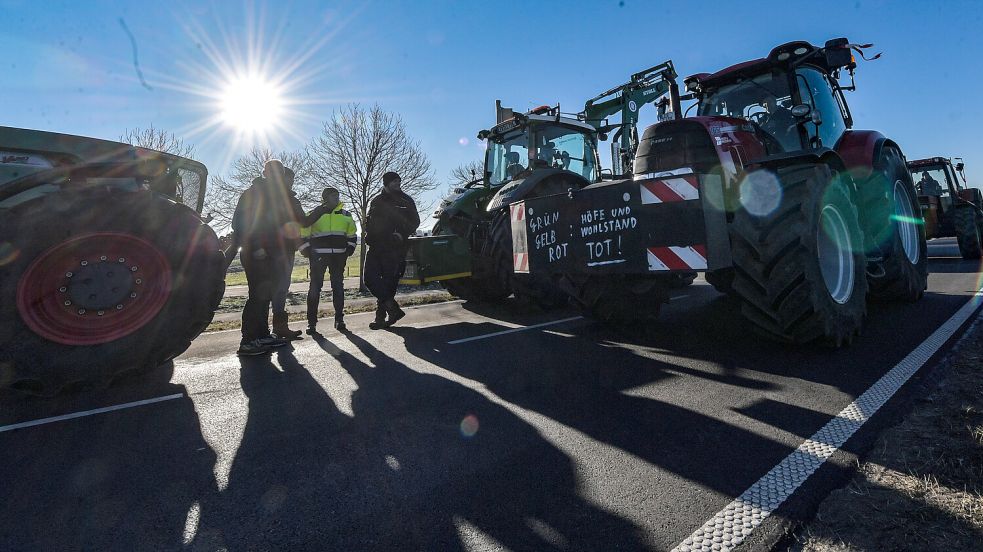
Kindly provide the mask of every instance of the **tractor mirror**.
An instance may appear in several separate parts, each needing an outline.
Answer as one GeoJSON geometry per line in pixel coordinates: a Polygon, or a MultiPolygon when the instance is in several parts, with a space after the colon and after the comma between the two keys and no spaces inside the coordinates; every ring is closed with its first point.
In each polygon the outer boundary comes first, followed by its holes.
{"type": "Polygon", "coordinates": [[[826,42],[823,48],[827,66],[831,69],[850,66],[854,63],[852,53],[850,49],[848,40],[844,38],[832,39],[826,42]]]}
{"type": "Polygon", "coordinates": [[[791,110],[792,115],[796,118],[800,119],[809,116],[812,111],[811,105],[804,104],[795,105],[791,110]]]}
{"type": "Polygon", "coordinates": [[[962,162],[958,162],[955,167],[957,172],[962,172],[964,169],[964,163],[962,162]]]}

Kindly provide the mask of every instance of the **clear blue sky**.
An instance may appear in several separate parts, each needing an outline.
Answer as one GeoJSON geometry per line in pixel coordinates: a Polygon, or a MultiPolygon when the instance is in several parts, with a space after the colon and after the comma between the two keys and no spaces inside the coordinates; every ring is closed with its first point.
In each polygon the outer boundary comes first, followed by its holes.
{"type": "Polygon", "coordinates": [[[347,101],[376,102],[402,116],[412,136],[422,143],[441,182],[456,165],[482,156],[474,134],[493,123],[495,98],[518,109],[559,102],[565,111],[579,111],[587,97],[626,80],[631,73],[671,58],[683,76],[766,55],[771,46],[801,38],[817,43],[842,35],[856,42],[873,42],[883,59],[861,64],[857,72],[858,91],[847,95],[858,128],[875,128],[898,141],[909,158],[937,155],[964,156],[972,185],[983,184],[983,103],[978,98],[983,86],[979,56],[983,51],[983,2],[892,2],[864,0],[845,2],[646,2],[637,0],[581,2],[275,2],[106,2],[0,0],[5,29],[0,38],[4,79],[0,86],[1,124],[116,139],[125,129],[152,125],[184,134],[213,174],[220,174],[245,146],[235,140],[233,131],[222,126],[201,127],[216,114],[215,102],[204,94],[221,86],[217,58],[233,64],[248,57],[247,44],[261,44],[256,56],[268,60],[273,70],[289,73],[288,97],[303,102],[288,129],[266,144],[275,149],[300,148],[339,104],[347,101]],[[122,17],[135,39],[147,89],[137,76],[131,43],[118,19],[122,17]],[[217,54],[209,57],[208,40],[217,54]]]}

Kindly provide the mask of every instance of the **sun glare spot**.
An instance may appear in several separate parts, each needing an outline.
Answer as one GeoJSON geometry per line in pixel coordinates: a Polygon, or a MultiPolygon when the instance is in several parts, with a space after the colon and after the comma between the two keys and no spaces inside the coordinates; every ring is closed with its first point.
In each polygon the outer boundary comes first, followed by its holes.
{"type": "Polygon", "coordinates": [[[222,119],[224,123],[243,132],[252,133],[265,133],[275,128],[284,111],[283,98],[281,91],[270,81],[261,77],[252,76],[236,78],[227,83],[221,96],[222,119]]]}

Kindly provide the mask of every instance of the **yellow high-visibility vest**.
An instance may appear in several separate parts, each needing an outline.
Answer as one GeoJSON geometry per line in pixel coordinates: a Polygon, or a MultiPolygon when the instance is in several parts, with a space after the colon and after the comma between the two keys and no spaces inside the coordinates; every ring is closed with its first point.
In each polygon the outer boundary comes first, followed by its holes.
{"type": "Polygon", "coordinates": [[[343,208],[343,204],[339,203],[335,209],[330,213],[323,215],[309,227],[302,228],[300,233],[305,242],[299,247],[301,251],[308,247],[315,253],[325,254],[334,253],[345,253],[350,249],[354,249],[357,243],[355,223],[350,213],[343,208]]]}

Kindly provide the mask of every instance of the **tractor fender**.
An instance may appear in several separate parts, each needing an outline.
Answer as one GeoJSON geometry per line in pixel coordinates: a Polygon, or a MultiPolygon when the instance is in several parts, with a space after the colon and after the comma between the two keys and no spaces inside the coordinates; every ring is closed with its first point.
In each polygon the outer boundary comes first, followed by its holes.
{"type": "Polygon", "coordinates": [[[834,148],[845,163],[846,167],[855,181],[860,182],[867,180],[871,175],[873,167],[885,146],[892,146],[901,151],[897,144],[886,138],[881,132],[864,130],[851,130],[845,132],[834,148]]]}
{"type": "Polygon", "coordinates": [[[590,182],[582,176],[571,171],[553,168],[536,170],[529,176],[523,179],[510,182],[501,187],[489,202],[486,208],[486,212],[495,212],[515,202],[526,198],[542,182],[548,178],[558,175],[563,175],[576,185],[571,187],[577,189],[587,186],[590,182]]]}
{"type": "Polygon", "coordinates": [[[814,163],[819,163],[828,165],[832,169],[841,173],[845,173],[847,165],[837,151],[827,148],[819,148],[819,149],[788,153],[783,153],[757,159],[751,161],[750,166],[752,167],[772,169],[793,164],[814,163]]]}

